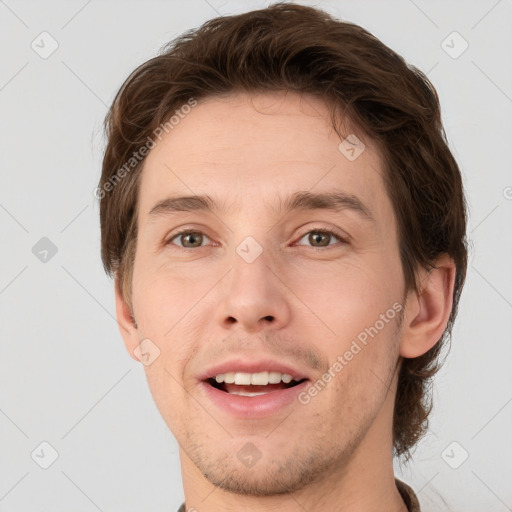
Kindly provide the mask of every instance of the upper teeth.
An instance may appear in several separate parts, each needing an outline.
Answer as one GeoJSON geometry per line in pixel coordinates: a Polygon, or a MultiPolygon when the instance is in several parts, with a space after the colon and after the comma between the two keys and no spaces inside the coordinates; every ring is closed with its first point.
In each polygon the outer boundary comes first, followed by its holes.
{"type": "Polygon", "coordinates": [[[216,382],[220,383],[224,382],[229,384],[234,383],[238,385],[259,385],[276,384],[282,381],[285,383],[289,383],[293,380],[301,380],[299,379],[293,379],[291,375],[287,374],[282,374],[278,372],[268,371],[256,373],[231,372],[220,374],[215,377],[216,382]]]}

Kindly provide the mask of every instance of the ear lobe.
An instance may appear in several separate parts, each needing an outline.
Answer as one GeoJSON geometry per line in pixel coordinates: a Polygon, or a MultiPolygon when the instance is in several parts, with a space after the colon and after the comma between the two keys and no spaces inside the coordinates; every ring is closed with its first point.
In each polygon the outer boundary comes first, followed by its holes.
{"type": "Polygon", "coordinates": [[[136,324],[132,315],[132,311],[130,306],[122,295],[121,291],[119,278],[116,273],[115,282],[115,292],[116,314],[119,329],[126,348],[131,357],[138,362],[141,362],[134,354],[134,350],[140,343],[136,324]]]}
{"type": "Polygon", "coordinates": [[[448,255],[444,255],[436,261],[435,267],[430,272],[424,271],[422,275],[422,288],[420,294],[411,291],[407,299],[403,322],[402,337],[400,348],[400,355],[405,358],[415,358],[421,356],[433,347],[440,339],[445,329],[452,310],[456,270],[453,260],[448,255]]]}

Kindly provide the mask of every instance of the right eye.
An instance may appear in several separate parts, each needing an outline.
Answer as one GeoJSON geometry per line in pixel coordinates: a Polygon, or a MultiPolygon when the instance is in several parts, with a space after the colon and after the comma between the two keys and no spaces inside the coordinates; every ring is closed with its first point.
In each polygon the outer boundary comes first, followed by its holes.
{"type": "Polygon", "coordinates": [[[176,245],[184,249],[191,249],[201,247],[203,247],[201,244],[205,236],[208,239],[207,235],[206,235],[200,231],[187,230],[183,230],[173,235],[164,245],[176,245]],[[181,244],[174,244],[172,241],[176,239],[181,239],[182,243],[181,244]],[[192,244],[189,246],[184,244],[192,244]]]}

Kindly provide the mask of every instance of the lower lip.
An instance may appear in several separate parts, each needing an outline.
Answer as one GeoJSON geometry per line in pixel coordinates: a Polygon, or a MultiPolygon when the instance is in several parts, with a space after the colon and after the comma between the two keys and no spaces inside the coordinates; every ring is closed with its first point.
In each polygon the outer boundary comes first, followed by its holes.
{"type": "Polygon", "coordinates": [[[280,390],[270,391],[264,395],[250,396],[235,395],[218,389],[214,387],[207,382],[200,382],[207,396],[215,405],[226,413],[237,418],[248,419],[268,417],[276,413],[293,402],[298,401],[297,396],[307,386],[309,381],[307,380],[298,385],[280,390]]]}

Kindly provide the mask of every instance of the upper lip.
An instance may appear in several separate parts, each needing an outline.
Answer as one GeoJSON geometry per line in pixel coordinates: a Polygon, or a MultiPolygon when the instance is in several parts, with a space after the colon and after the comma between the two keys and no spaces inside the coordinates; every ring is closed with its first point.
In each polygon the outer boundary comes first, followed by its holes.
{"type": "Polygon", "coordinates": [[[295,379],[307,379],[309,378],[304,371],[293,367],[285,363],[270,359],[246,360],[238,358],[229,360],[212,366],[199,376],[199,380],[207,380],[211,378],[215,378],[217,375],[232,372],[257,373],[265,371],[272,371],[290,375],[295,379]]]}

